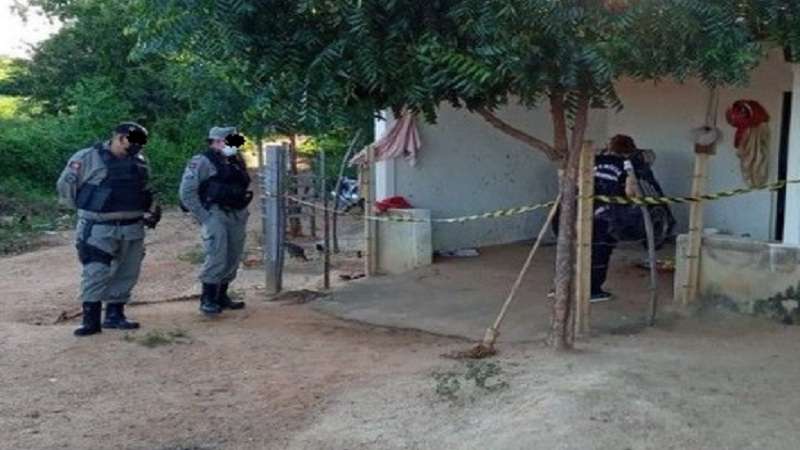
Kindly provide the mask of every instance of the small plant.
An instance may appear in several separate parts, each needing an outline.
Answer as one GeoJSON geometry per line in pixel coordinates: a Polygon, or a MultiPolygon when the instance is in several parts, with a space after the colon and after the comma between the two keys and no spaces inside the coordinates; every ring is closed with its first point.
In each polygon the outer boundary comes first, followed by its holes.
{"type": "Polygon", "coordinates": [[[461,387],[461,382],[457,373],[453,372],[438,372],[433,374],[433,377],[437,382],[435,389],[435,393],[452,401],[457,399],[457,395],[461,387]]]}
{"type": "Polygon", "coordinates": [[[186,252],[178,256],[177,259],[181,261],[189,263],[193,265],[201,264],[204,260],[205,254],[202,246],[197,245],[186,252]]]}
{"type": "Polygon", "coordinates": [[[124,335],[123,339],[127,342],[137,343],[148,348],[153,348],[161,346],[176,344],[186,344],[191,343],[191,339],[186,330],[176,329],[167,331],[161,330],[152,330],[140,336],[128,333],[124,335]]]}
{"type": "Polygon", "coordinates": [[[509,387],[509,383],[501,378],[503,371],[499,365],[493,362],[481,361],[467,361],[464,367],[464,372],[456,371],[434,372],[432,376],[436,382],[435,390],[436,394],[451,402],[460,398],[471,399],[478,395],[500,391],[509,387]]]}
{"type": "Polygon", "coordinates": [[[465,380],[473,380],[477,387],[491,392],[503,389],[509,386],[506,381],[497,379],[502,373],[500,366],[493,362],[477,361],[467,361],[467,370],[465,376],[465,380]]]}

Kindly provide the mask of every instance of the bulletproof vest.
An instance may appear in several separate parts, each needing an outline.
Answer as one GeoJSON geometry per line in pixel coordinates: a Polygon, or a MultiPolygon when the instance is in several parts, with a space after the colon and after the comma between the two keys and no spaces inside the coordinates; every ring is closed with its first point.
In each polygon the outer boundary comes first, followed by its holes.
{"type": "Polygon", "coordinates": [[[596,195],[617,196],[625,196],[625,182],[626,174],[624,170],[624,158],[614,155],[598,155],[595,160],[594,175],[594,187],[596,195]]]}
{"type": "Polygon", "coordinates": [[[209,149],[204,154],[215,167],[216,174],[201,183],[199,187],[199,195],[202,203],[207,208],[211,205],[215,204],[225,209],[232,209],[239,210],[247,207],[252,199],[253,193],[247,189],[251,181],[243,161],[238,157],[226,157],[213,149],[209,149]]]}
{"type": "Polygon", "coordinates": [[[99,152],[107,173],[105,179],[99,184],[85,184],[78,190],[76,201],[78,208],[83,210],[102,213],[117,212],[128,212],[145,211],[149,209],[152,198],[146,188],[148,179],[146,166],[144,161],[138,157],[131,157],[117,158],[107,149],[97,144],[94,148],[99,152]]]}

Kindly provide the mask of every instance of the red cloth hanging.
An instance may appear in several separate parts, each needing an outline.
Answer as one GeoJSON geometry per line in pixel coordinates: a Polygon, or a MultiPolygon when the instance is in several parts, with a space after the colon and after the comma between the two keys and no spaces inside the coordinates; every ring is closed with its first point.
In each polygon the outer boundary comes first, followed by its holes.
{"type": "Polygon", "coordinates": [[[756,128],[770,120],[769,115],[764,107],[756,101],[752,100],[737,100],[726,112],[726,119],[729,124],[737,129],[735,137],[735,147],[739,148],[746,139],[751,129],[756,128]]]}

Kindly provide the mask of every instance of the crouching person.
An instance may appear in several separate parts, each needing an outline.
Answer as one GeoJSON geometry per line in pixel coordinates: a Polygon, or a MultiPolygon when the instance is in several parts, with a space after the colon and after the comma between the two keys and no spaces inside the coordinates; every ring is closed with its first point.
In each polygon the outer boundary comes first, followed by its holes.
{"type": "Polygon", "coordinates": [[[74,331],[75,336],[86,336],[102,332],[100,328],[123,329],[135,329],[140,325],[126,318],[124,308],[131,298],[131,292],[138,280],[144,253],[145,225],[154,228],[160,219],[160,207],[154,206],[153,194],[149,187],[149,165],[140,153],[147,140],[147,131],[136,123],[122,123],[113,130],[111,140],[77,152],[70,158],[57,183],[59,196],[63,204],[77,209],[78,221],[76,233],[76,245],[82,269],[80,293],[83,315],[81,327],[74,331]],[[106,316],[101,325],[102,302],[106,302],[106,316]]]}
{"type": "Polygon", "coordinates": [[[179,193],[182,207],[190,212],[201,225],[201,234],[205,256],[199,277],[202,284],[200,311],[207,315],[215,315],[226,309],[241,309],[245,307],[244,302],[235,302],[229,297],[228,290],[230,283],[235,279],[244,250],[247,222],[249,215],[247,208],[254,194],[248,188],[251,181],[238,148],[244,144],[244,138],[232,127],[214,127],[209,132],[207,149],[190,160],[183,174],[179,193]]]}

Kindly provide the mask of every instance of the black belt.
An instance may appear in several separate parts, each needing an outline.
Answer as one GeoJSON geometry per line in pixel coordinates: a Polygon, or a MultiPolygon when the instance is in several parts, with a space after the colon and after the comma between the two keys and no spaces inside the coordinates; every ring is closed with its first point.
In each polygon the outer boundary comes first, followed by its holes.
{"type": "Polygon", "coordinates": [[[131,225],[139,223],[143,221],[143,218],[139,218],[125,219],[111,220],[99,221],[91,220],[92,224],[97,225],[109,225],[120,226],[131,225]]]}

